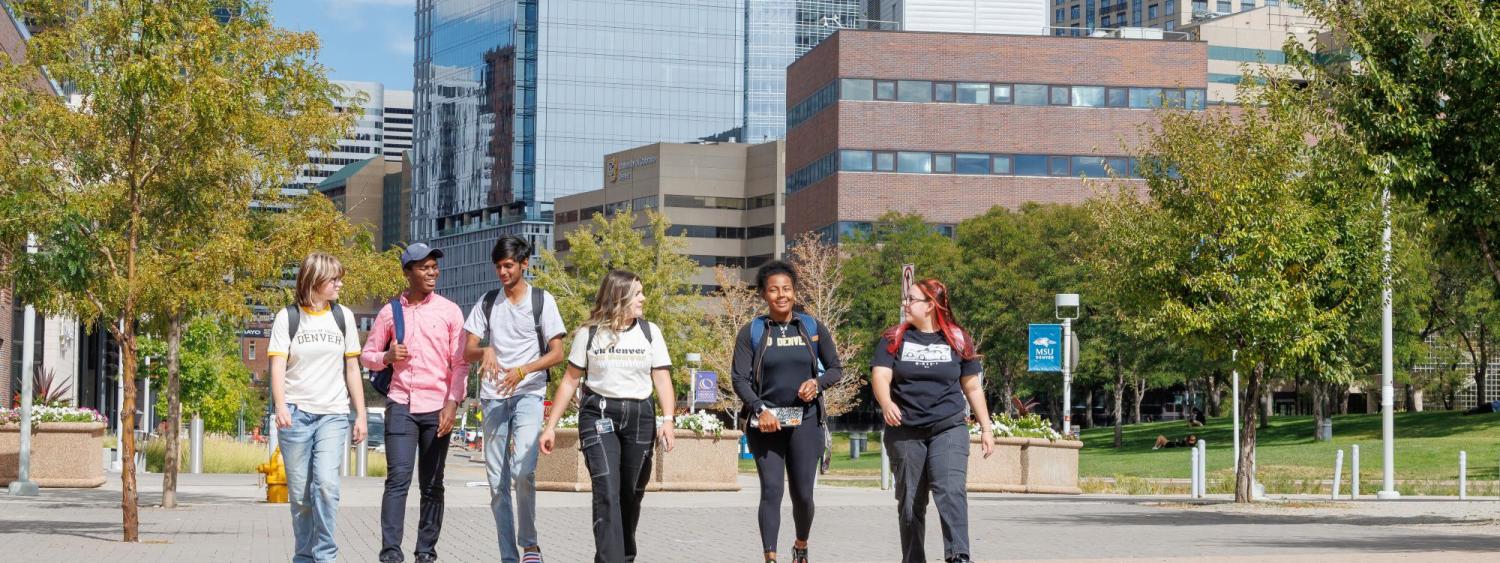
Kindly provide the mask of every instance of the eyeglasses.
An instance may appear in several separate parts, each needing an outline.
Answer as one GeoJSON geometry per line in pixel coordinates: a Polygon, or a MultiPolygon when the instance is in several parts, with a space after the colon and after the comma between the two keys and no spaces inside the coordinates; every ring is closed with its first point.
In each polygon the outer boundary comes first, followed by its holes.
{"type": "Polygon", "coordinates": [[[915,302],[928,303],[932,300],[925,298],[919,299],[915,299],[909,296],[904,296],[901,302],[905,305],[909,305],[915,302]]]}

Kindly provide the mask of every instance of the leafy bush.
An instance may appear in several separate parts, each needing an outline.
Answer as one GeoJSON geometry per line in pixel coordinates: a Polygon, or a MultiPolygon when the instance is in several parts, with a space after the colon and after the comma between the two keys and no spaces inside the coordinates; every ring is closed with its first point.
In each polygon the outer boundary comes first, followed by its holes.
{"type": "MultiPolygon", "coordinates": [[[[991,416],[994,437],[1011,438],[1027,438],[1046,439],[1050,441],[1055,441],[1064,437],[1051,427],[1051,423],[1034,413],[1017,418],[1013,418],[1004,413],[991,416]]],[[[978,435],[980,431],[979,425],[971,424],[968,429],[971,435],[978,435]]]]}
{"type": "MultiPolygon", "coordinates": [[[[106,422],[106,418],[93,409],[62,406],[56,406],[36,405],[31,408],[31,424],[36,425],[41,423],[62,422],[70,422],[81,423],[96,422],[101,423],[106,422]]],[[[0,426],[20,425],[21,421],[21,409],[0,409],[0,426]]]]}

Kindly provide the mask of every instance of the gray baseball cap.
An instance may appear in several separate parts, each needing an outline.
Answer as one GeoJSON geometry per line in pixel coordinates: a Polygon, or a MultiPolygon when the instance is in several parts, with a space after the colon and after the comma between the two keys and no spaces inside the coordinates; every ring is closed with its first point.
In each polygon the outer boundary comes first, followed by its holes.
{"type": "Polygon", "coordinates": [[[436,258],[442,258],[444,253],[440,250],[431,248],[427,245],[423,243],[413,243],[406,247],[400,258],[403,269],[413,262],[422,261],[429,257],[436,258]]]}

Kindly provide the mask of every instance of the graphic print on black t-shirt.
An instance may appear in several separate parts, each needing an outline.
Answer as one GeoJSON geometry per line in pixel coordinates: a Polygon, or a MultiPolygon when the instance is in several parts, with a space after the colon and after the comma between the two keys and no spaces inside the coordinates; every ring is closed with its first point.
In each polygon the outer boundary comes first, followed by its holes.
{"type": "Polygon", "coordinates": [[[765,333],[766,347],[762,360],[760,397],[771,406],[781,407],[807,404],[796,395],[803,382],[813,377],[814,363],[808,344],[795,326],[786,327],[786,336],[782,336],[783,325],[772,322],[765,333]]]}
{"type": "Polygon", "coordinates": [[[902,426],[925,427],[949,419],[963,412],[965,402],[960,383],[961,376],[979,374],[982,369],[980,359],[963,360],[952,348],[941,333],[926,333],[911,329],[904,333],[898,357],[893,357],[888,350],[890,344],[883,336],[877,343],[872,362],[873,366],[891,368],[893,373],[891,388],[892,398],[902,412],[902,426]]]}

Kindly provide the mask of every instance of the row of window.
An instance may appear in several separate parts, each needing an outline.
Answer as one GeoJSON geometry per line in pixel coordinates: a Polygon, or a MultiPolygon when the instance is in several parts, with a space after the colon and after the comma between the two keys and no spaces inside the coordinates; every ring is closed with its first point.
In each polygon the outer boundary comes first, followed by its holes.
{"type": "Polygon", "coordinates": [[[1135,165],[1129,157],[969,153],[918,152],[909,151],[840,150],[839,170],[847,172],[884,172],[932,174],[1043,176],[1105,178],[1112,173],[1127,177],[1134,177],[1135,165]]]}
{"type": "Polygon", "coordinates": [[[664,195],[664,207],[704,209],[749,210],[775,206],[775,194],[770,194],[748,198],[737,198],[731,197],[709,196],[664,195]]]}
{"type": "Polygon", "coordinates": [[[602,214],[607,218],[612,217],[618,213],[628,211],[641,211],[658,207],[658,201],[656,196],[645,196],[598,206],[591,206],[578,210],[561,212],[556,215],[555,222],[559,224],[573,223],[582,220],[590,220],[595,213],[602,214]]]}
{"type": "MultiPolygon", "coordinates": [[[[857,235],[864,240],[879,239],[880,235],[877,231],[877,224],[865,221],[840,221],[813,230],[825,242],[836,244],[847,241],[857,235]]],[[[929,226],[933,232],[952,239],[956,233],[956,226],[952,224],[930,223],[929,226]]]]}
{"type": "Polygon", "coordinates": [[[707,238],[741,240],[745,240],[770,236],[774,236],[774,224],[767,224],[757,226],[745,227],[706,226],[698,225],[670,225],[665,233],[669,236],[685,236],[691,238],[707,238]]]}
{"type": "Polygon", "coordinates": [[[744,268],[757,268],[770,261],[772,257],[768,255],[753,256],[747,257],[723,256],[699,255],[689,255],[688,257],[702,267],[714,267],[718,266],[744,268]]]}
{"type": "Polygon", "coordinates": [[[975,82],[951,82],[916,80],[842,79],[828,85],[791,108],[787,115],[789,130],[840,100],[857,101],[892,101],[916,103],[996,104],[1003,105],[1152,109],[1167,108],[1202,110],[1207,106],[1205,89],[1191,88],[1125,87],[975,82]]]}

